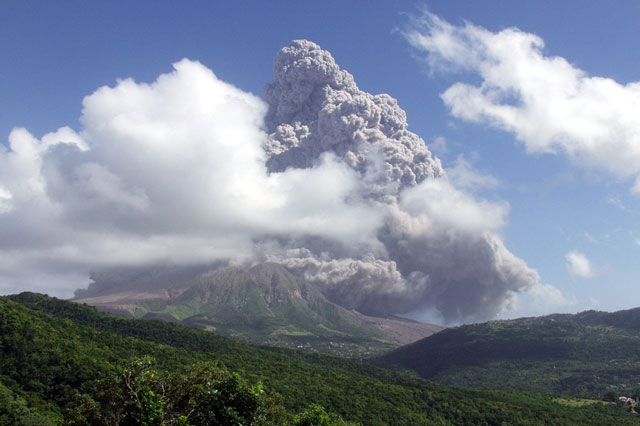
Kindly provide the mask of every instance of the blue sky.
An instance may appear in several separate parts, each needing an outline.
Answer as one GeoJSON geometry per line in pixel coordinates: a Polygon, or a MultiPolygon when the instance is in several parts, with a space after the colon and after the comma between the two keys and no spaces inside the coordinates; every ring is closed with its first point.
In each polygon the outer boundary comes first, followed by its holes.
{"type": "MultiPolygon", "coordinates": [[[[598,164],[586,150],[567,155],[569,142],[555,144],[555,153],[533,152],[534,142],[516,134],[526,123],[510,128],[498,118],[456,116],[441,95],[456,83],[480,86],[487,61],[477,64],[448,58],[428,63],[434,52],[409,43],[406,35],[412,19],[421,19],[425,6],[430,13],[461,31],[467,24],[494,34],[513,27],[544,40],[543,57],[563,57],[572,68],[584,71],[588,77],[610,78],[623,87],[640,80],[640,30],[640,4],[636,1],[603,2],[553,1],[520,2],[504,1],[468,2],[434,1],[424,3],[396,1],[250,2],[160,1],[60,2],[7,0],[0,7],[0,94],[0,131],[2,144],[8,149],[8,136],[14,127],[24,127],[37,138],[66,125],[79,132],[83,98],[102,86],[115,86],[117,79],[132,78],[138,82],[150,82],[172,69],[172,63],[187,58],[201,62],[222,80],[260,97],[262,86],[273,79],[273,57],[293,39],[310,39],[332,53],[340,67],[349,71],[364,92],[391,94],[408,115],[409,129],[421,136],[447,169],[466,164],[474,174],[487,179],[469,190],[480,197],[510,204],[507,224],[499,230],[508,249],[540,274],[541,282],[557,288],[564,294],[562,304],[527,308],[518,313],[536,313],[551,309],[577,311],[589,308],[615,310],[640,306],[639,282],[640,258],[639,194],[631,192],[637,175],[635,170],[617,172],[616,154],[598,164]]],[[[636,132],[620,142],[631,151],[640,141],[636,132]]],[[[634,114],[640,122],[640,104],[636,98],[634,114]]],[[[16,290],[7,283],[1,291],[16,290]]],[[[50,292],[69,295],[56,287],[50,292]]],[[[476,40],[468,48],[479,48],[476,40]]]]}

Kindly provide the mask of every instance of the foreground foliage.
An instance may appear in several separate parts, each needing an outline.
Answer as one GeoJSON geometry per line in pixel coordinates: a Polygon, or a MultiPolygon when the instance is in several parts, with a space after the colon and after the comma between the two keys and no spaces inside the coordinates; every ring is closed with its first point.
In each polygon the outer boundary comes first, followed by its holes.
{"type": "Polygon", "coordinates": [[[185,374],[174,374],[154,369],[154,360],[149,356],[133,360],[114,380],[111,378],[97,383],[92,396],[86,394],[78,396],[67,411],[67,423],[80,426],[85,425],[101,426],[114,425],[156,425],[179,426],[230,425],[263,425],[282,424],[277,420],[286,418],[283,408],[271,402],[265,395],[260,385],[250,387],[238,376],[219,369],[210,363],[190,367],[185,374]]]}
{"type": "MultiPolygon", "coordinates": [[[[175,324],[119,318],[99,312],[93,308],[29,293],[0,299],[0,334],[1,338],[0,381],[8,393],[7,401],[20,405],[34,415],[48,419],[53,424],[114,424],[112,419],[97,420],[105,408],[118,406],[120,418],[144,418],[144,422],[122,422],[118,424],[150,424],[194,422],[196,409],[203,400],[208,409],[200,413],[205,416],[217,413],[251,419],[248,424],[342,424],[343,420],[369,425],[444,424],[466,425],[531,424],[634,424],[638,419],[616,404],[594,404],[574,407],[554,402],[554,396],[520,392],[464,390],[445,387],[411,376],[382,369],[357,361],[274,348],[257,347],[175,324]],[[208,399],[209,383],[224,383],[223,388],[239,390],[229,393],[229,397],[208,399]],[[146,356],[156,359],[153,365],[146,356]]],[[[3,403],[0,416],[12,409],[3,403]]],[[[222,421],[215,417],[208,425],[222,421]]]]}

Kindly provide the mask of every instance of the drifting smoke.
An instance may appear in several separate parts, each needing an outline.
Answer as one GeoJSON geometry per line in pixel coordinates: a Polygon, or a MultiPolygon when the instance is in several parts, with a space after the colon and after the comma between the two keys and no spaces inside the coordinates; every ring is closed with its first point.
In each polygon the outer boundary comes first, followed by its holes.
{"type": "Polygon", "coordinates": [[[329,53],[309,41],[295,41],[276,56],[274,82],[264,87],[265,102],[220,80],[201,64],[185,60],[174,65],[175,70],[146,85],[123,79],[114,88],[104,87],[85,99],[80,134],[65,127],[38,140],[21,128],[11,132],[9,150],[0,152],[0,281],[3,291],[40,288],[35,283],[54,280],[58,286],[48,288],[60,292],[70,285],[85,284],[90,270],[103,270],[98,276],[104,283],[121,275],[103,271],[158,264],[191,265],[189,271],[218,262],[245,263],[276,261],[317,284],[333,302],[373,315],[402,314],[436,309],[446,322],[489,319],[511,307],[517,294],[539,283],[538,275],[505,248],[498,234],[508,212],[508,204],[479,200],[455,186],[419,136],[409,131],[405,113],[389,95],[373,95],[360,91],[349,73],[340,69],[329,53]]]}

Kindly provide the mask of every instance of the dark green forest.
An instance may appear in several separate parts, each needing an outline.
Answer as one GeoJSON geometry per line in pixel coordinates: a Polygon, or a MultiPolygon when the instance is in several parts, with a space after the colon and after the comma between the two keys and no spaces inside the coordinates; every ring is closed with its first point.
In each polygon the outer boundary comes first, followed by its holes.
{"type": "Polygon", "coordinates": [[[589,311],[578,314],[555,314],[550,316],[497,321],[452,328],[389,353],[376,361],[378,365],[410,370],[425,378],[449,385],[497,389],[535,390],[598,399],[612,393],[629,396],[640,396],[640,308],[612,313],[589,311]]]}
{"type": "Polygon", "coordinates": [[[121,318],[100,312],[94,308],[31,293],[0,298],[0,335],[2,339],[0,366],[0,424],[146,424],[150,425],[171,424],[314,424],[337,425],[349,422],[365,425],[390,425],[451,424],[460,425],[637,424],[637,417],[622,405],[602,402],[586,404],[542,393],[461,389],[444,386],[409,375],[376,367],[365,362],[277,348],[253,346],[207,332],[172,323],[121,318]],[[208,408],[196,416],[192,410],[200,406],[208,408]]]}

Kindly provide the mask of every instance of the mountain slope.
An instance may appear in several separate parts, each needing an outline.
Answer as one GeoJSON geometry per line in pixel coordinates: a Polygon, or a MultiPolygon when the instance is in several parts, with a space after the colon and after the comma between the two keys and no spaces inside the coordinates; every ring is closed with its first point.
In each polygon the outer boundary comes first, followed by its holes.
{"type": "Polygon", "coordinates": [[[357,361],[278,348],[255,347],[199,330],[165,322],[128,319],[102,313],[90,307],[31,293],[0,299],[0,334],[2,341],[0,363],[0,382],[12,392],[31,402],[30,410],[37,410],[40,415],[53,411],[54,424],[59,424],[66,408],[73,407],[73,402],[91,397],[96,388],[96,379],[108,379],[134,356],[150,355],[156,358],[160,367],[168,371],[180,371],[197,362],[215,360],[222,366],[239,373],[251,382],[262,381],[266,389],[280,393],[287,409],[296,411],[313,403],[317,403],[349,420],[368,425],[410,425],[547,424],[571,425],[633,424],[638,420],[621,407],[598,403],[574,407],[541,394],[468,390],[458,390],[382,369],[357,361]]]}
{"type": "Polygon", "coordinates": [[[376,362],[380,365],[413,370],[420,376],[451,385],[486,388],[503,388],[557,392],[594,397],[601,396],[606,390],[615,389],[624,393],[634,392],[640,383],[640,308],[612,313],[589,311],[574,315],[558,314],[543,317],[491,322],[452,328],[394,351],[379,358],[376,362]]]}
{"type": "Polygon", "coordinates": [[[199,274],[188,279],[176,280],[177,284],[154,289],[152,283],[137,283],[127,287],[115,286],[116,290],[98,292],[93,298],[90,292],[86,292],[83,298],[74,299],[80,303],[88,303],[106,311],[147,319],[157,319],[180,323],[254,343],[316,350],[325,353],[354,356],[370,356],[440,331],[443,327],[397,318],[382,318],[370,317],[341,307],[327,300],[316,286],[290,273],[284,266],[274,263],[265,263],[250,268],[232,267],[221,269],[211,273],[199,274]]]}

